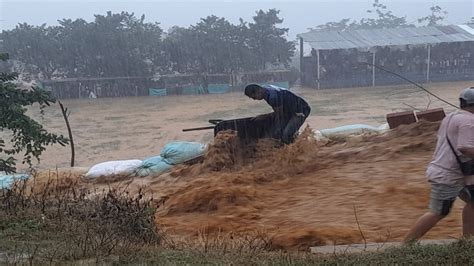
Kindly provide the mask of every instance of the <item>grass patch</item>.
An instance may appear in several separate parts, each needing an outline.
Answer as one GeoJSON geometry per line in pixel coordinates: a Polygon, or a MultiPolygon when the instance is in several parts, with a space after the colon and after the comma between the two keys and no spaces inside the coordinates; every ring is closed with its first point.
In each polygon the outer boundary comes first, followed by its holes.
{"type": "Polygon", "coordinates": [[[460,240],[460,241],[447,245],[430,245],[422,246],[418,244],[395,248],[390,248],[383,252],[375,252],[352,255],[343,255],[325,259],[323,262],[333,264],[402,264],[435,265],[472,265],[474,261],[474,254],[472,251],[474,247],[474,240],[460,240]]]}
{"type": "Polygon", "coordinates": [[[154,222],[155,204],[141,191],[135,196],[130,195],[125,190],[113,189],[106,191],[87,191],[78,189],[78,184],[70,179],[65,179],[51,179],[41,184],[35,182],[19,181],[9,190],[3,189],[0,194],[0,263],[23,263],[27,262],[37,264],[67,262],[85,259],[93,259],[97,261],[120,254],[136,252],[145,247],[157,247],[161,242],[162,238],[154,222]]]}
{"type": "Polygon", "coordinates": [[[472,251],[474,247],[474,241],[470,240],[462,240],[448,245],[433,245],[423,246],[415,244],[410,246],[388,249],[382,252],[369,252],[358,254],[319,255],[302,252],[295,252],[275,251],[269,252],[263,251],[257,253],[230,251],[225,254],[213,251],[205,252],[197,250],[177,250],[163,249],[154,251],[146,250],[133,254],[125,254],[118,257],[119,264],[135,264],[137,263],[151,265],[157,264],[164,265],[278,265],[388,265],[392,264],[403,265],[470,265],[474,264],[474,254],[472,251]]]}

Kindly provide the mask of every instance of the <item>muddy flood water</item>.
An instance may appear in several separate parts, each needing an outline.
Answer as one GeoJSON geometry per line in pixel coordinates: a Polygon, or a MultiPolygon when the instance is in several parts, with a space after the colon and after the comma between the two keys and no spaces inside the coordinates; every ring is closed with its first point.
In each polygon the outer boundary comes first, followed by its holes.
{"type": "MultiPolygon", "coordinates": [[[[132,194],[140,188],[146,189],[157,202],[156,222],[170,237],[191,243],[205,235],[228,238],[249,235],[262,235],[270,239],[273,247],[293,250],[327,244],[363,243],[363,235],[367,241],[399,241],[419,216],[426,210],[429,197],[429,185],[424,174],[435,147],[437,124],[424,122],[401,127],[380,135],[364,135],[328,142],[317,142],[309,128],[291,145],[282,148],[270,140],[262,140],[256,144],[244,146],[230,133],[223,134],[214,139],[209,131],[180,132],[182,128],[205,126],[207,119],[243,117],[268,112],[269,108],[263,103],[249,100],[238,92],[226,95],[211,95],[191,97],[106,99],[66,101],[66,105],[72,110],[71,121],[76,142],[76,165],[84,168],[58,170],[64,180],[76,180],[78,186],[89,189],[107,189],[111,186],[127,188],[132,194]],[[163,145],[173,140],[194,141],[209,144],[202,163],[177,167],[170,173],[156,177],[112,178],[87,182],[80,177],[90,166],[104,161],[143,158],[158,154],[163,145]]],[[[412,86],[323,90],[294,89],[312,105],[312,112],[305,125],[317,129],[360,123],[377,126],[385,122],[385,115],[390,112],[411,110],[410,105],[421,109],[443,107],[447,113],[454,109],[432,99],[412,86]]],[[[424,238],[444,238],[459,237],[462,202],[456,202],[452,213],[428,234],[424,238]]],[[[39,168],[52,169],[66,167],[69,162],[69,147],[52,147],[45,152],[39,168]]],[[[427,84],[427,88],[454,103],[461,89],[470,86],[471,82],[427,84]]],[[[57,108],[46,110],[45,116],[37,118],[52,131],[64,134],[64,123],[57,108]]],[[[48,178],[57,171],[43,171],[40,176],[48,178]]]]}
{"type": "MultiPolygon", "coordinates": [[[[176,167],[172,172],[156,177],[98,180],[92,183],[83,181],[79,174],[65,175],[67,179],[75,179],[81,187],[100,189],[112,186],[125,187],[132,192],[142,188],[153,194],[159,206],[154,221],[171,237],[191,242],[201,237],[203,232],[209,237],[263,235],[271,240],[273,247],[294,250],[304,250],[311,246],[331,244],[363,243],[363,234],[367,241],[379,242],[400,240],[415,220],[426,209],[429,197],[429,186],[425,178],[425,169],[432,156],[439,124],[421,121],[415,124],[402,126],[396,129],[380,135],[363,135],[327,142],[319,142],[314,138],[311,129],[307,128],[294,144],[282,147],[270,140],[262,140],[252,145],[242,145],[232,132],[221,133],[208,148],[202,162],[193,165],[176,167]]],[[[451,215],[425,237],[427,238],[447,238],[459,236],[461,202],[457,202],[451,215]]]]}

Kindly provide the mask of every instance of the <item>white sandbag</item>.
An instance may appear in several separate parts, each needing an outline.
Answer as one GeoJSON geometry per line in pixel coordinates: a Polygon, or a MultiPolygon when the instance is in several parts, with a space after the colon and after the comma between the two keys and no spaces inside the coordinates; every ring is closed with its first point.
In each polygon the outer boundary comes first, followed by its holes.
{"type": "Polygon", "coordinates": [[[352,125],[347,125],[334,128],[324,129],[319,130],[321,135],[327,138],[336,137],[342,137],[352,135],[359,135],[365,133],[379,133],[385,129],[384,125],[380,127],[379,128],[368,125],[360,124],[354,124],[352,125]]]}
{"type": "Polygon", "coordinates": [[[172,142],[165,145],[160,154],[160,155],[166,163],[173,165],[180,164],[194,159],[203,155],[206,147],[205,145],[200,143],[194,142],[172,142]]]}
{"type": "Polygon", "coordinates": [[[387,123],[385,123],[376,128],[380,131],[378,132],[382,132],[390,130],[389,124],[387,123]]]}
{"type": "Polygon", "coordinates": [[[87,178],[95,178],[107,176],[126,175],[134,175],[138,167],[142,165],[142,161],[134,159],[135,160],[126,160],[112,161],[100,163],[95,165],[89,169],[85,176],[87,178]]]}
{"type": "Polygon", "coordinates": [[[323,135],[320,130],[314,130],[314,135],[315,139],[319,142],[323,142],[325,143],[330,140],[327,137],[323,136],[323,135]]]}

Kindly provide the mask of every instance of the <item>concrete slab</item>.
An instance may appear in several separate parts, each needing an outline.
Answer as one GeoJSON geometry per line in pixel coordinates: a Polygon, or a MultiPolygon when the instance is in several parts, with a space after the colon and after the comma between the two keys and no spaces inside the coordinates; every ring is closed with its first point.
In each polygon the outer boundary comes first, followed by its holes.
{"type": "MultiPolygon", "coordinates": [[[[311,253],[326,254],[340,254],[355,253],[368,252],[381,251],[390,247],[397,247],[402,245],[401,242],[387,242],[383,243],[374,243],[360,244],[338,245],[326,246],[310,247],[311,253]]],[[[437,244],[449,244],[457,241],[457,239],[444,239],[442,240],[422,240],[418,242],[422,245],[437,244]]]]}

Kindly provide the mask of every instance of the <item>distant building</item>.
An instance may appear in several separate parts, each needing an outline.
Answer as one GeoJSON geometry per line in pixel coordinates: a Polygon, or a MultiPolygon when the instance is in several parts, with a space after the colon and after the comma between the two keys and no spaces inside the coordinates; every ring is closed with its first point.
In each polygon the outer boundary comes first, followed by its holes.
{"type": "Polygon", "coordinates": [[[301,80],[303,85],[317,88],[369,86],[406,83],[399,78],[374,67],[370,64],[378,65],[386,69],[397,73],[417,82],[468,80],[474,80],[474,24],[464,25],[434,26],[379,29],[365,30],[327,31],[315,30],[297,35],[300,39],[300,54],[301,80]],[[306,55],[302,52],[305,45],[310,45],[311,52],[306,55]]]}

